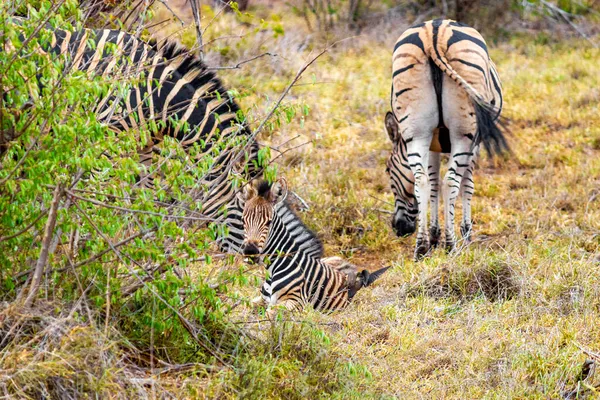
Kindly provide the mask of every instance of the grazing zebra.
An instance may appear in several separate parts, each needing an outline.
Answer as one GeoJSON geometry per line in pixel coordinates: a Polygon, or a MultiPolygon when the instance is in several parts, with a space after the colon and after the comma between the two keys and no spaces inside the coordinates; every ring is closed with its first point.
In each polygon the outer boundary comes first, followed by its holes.
{"type": "MultiPolygon", "coordinates": [[[[283,179],[272,185],[263,180],[256,180],[244,188],[242,201],[244,202],[243,217],[245,236],[243,252],[254,259],[261,254],[267,255],[268,277],[262,287],[261,294],[268,307],[280,305],[289,310],[298,310],[309,304],[316,310],[332,311],[344,308],[354,296],[358,290],[371,284],[390,267],[384,268],[372,273],[365,270],[359,273],[356,267],[338,257],[322,258],[322,245],[316,237],[286,205],[287,187],[283,179]]],[[[275,311],[271,309],[268,314],[272,316],[275,311]]]]}
{"type": "MultiPolygon", "coordinates": [[[[104,123],[114,132],[127,132],[152,127],[152,142],[138,151],[141,163],[149,167],[151,163],[153,146],[161,142],[164,136],[174,137],[187,152],[192,146],[199,145],[202,152],[193,160],[198,162],[206,157],[210,157],[215,148],[222,148],[209,174],[202,179],[201,186],[206,189],[201,200],[203,205],[202,213],[211,219],[219,217],[224,205],[230,207],[224,222],[229,228],[229,237],[221,242],[222,248],[239,251],[243,238],[243,227],[241,223],[241,209],[235,209],[235,190],[230,181],[231,173],[238,173],[248,179],[259,175],[258,146],[245,122],[239,120],[240,109],[214,74],[210,72],[202,61],[174,42],[168,41],[147,43],[126,32],[106,29],[102,30],[83,29],[75,32],[64,30],[51,30],[49,42],[38,49],[42,54],[65,60],[65,69],[87,72],[90,77],[96,76],[129,82],[125,91],[117,89],[117,84],[102,98],[98,99],[98,105],[94,111],[99,121],[104,123]],[[244,147],[239,144],[239,140],[248,142],[244,147]]],[[[147,188],[153,186],[152,176],[148,174],[139,178],[147,188]]],[[[35,100],[40,93],[33,87],[30,96],[35,100]]],[[[15,18],[15,24],[20,24],[19,19],[15,18]]]]}
{"type": "Polygon", "coordinates": [[[385,125],[393,145],[393,150],[387,162],[387,169],[395,199],[395,213],[391,223],[398,237],[414,233],[417,214],[418,223],[415,259],[429,252],[430,245],[437,245],[440,235],[438,219],[438,197],[440,153],[449,153],[448,171],[442,184],[445,224],[445,246],[449,251],[455,247],[454,215],[456,199],[461,191],[463,198],[463,216],[461,231],[465,240],[469,240],[471,229],[471,200],[474,189],[472,174],[481,143],[491,155],[508,149],[500,124],[500,114],[503,104],[500,81],[484,40],[475,29],[454,21],[437,19],[411,27],[399,37],[394,48],[391,99],[392,112],[386,114],[385,125]],[[431,204],[431,227],[428,232],[427,214],[429,201],[431,204]]]}

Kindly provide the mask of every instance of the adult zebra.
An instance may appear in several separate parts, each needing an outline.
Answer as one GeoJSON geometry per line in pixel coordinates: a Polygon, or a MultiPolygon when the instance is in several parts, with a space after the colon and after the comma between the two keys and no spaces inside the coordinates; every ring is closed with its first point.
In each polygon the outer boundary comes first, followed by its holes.
{"type": "Polygon", "coordinates": [[[411,27],[400,36],[394,48],[391,99],[391,111],[386,114],[385,125],[393,145],[393,150],[387,162],[387,169],[395,199],[395,213],[391,224],[399,237],[415,232],[415,220],[418,214],[418,224],[415,259],[429,252],[430,245],[437,245],[440,235],[438,219],[438,187],[440,163],[440,153],[451,153],[443,185],[445,228],[445,245],[448,250],[455,248],[454,216],[456,199],[461,191],[463,196],[463,216],[461,231],[465,240],[469,240],[471,229],[471,203],[474,187],[472,176],[476,157],[481,143],[491,155],[508,149],[499,121],[503,102],[500,81],[484,40],[475,29],[454,21],[437,19],[411,27]],[[428,231],[427,214],[431,200],[431,227],[428,231]]]}
{"type": "Polygon", "coordinates": [[[270,307],[280,305],[289,310],[298,310],[309,304],[317,310],[326,311],[333,311],[344,308],[352,299],[358,290],[371,284],[390,267],[386,267],[372,273],[364,270],[359,273],[355,266],[338,257],[322,258],[322,245],[313,232],[308,229],[286,204],[287,185],[283,179],[272,185],[263,180],[256,180],[246,187],[240,201],[244,203],[243,218],[245,235],[243,253],[255,259],[260,253],[268,256],[268,276],[261,290],[262,299],[268,305],[270,317],[277,311],[270,307]]]}
{"type": "MultiPolygon", "coordinates": [[[[107,79],[115,78],[122,83],[127,83],[126,90],[120,90],[117,85],[99,100],[94,112],[100,122],[105,123],[111,131],[122,133],[152,127],[151,143],[138,150],[140,162],[150,167],[153,147],[166,136],[175,137],[187,152],[193,146],[199,145],[200,152],[194,161],[198,162],[210,156],[215,147],[221,150],[209,172],[199,184],[205,189],[200,200],[203,204],[202,213],[210,219],[224,218],[224,223],[229,227],[229,238],[222,238],[221,247],[227,250],[239,251],[243,238],[243,227],[241,223],[241,208],[235,208],[235,188],[231,182],[231,174],[239,174],[247,180],[261,174],[258,159],[258,146],[245,122],[239,119],[240,108],[215,76],[201,60],[174,42],[167,41],[147,43],[126,32],[106,29],[102,30],[83,29],[79,31],[53,30],[48,26],[44,33],[49,33],[49,40],[39,48],[39,52],[64,61],[66,70],[87,72],[90,77],[101,76],[107,79]],[[225,205],[230,208],[225,217],[220,214],[225,205]],[[239,145],[240,141],[246,141],[246,145],[239,145]]],[[[148,187],[153,187],[153,176],[148,174],[139,178],[148,187]]],[[[30,95],[34,100],[39,94],[39,88],[31,87],[30,95]]],[[[12,22],[17,29],[22,23],[23,19],[15,18],[12,22]]]]}

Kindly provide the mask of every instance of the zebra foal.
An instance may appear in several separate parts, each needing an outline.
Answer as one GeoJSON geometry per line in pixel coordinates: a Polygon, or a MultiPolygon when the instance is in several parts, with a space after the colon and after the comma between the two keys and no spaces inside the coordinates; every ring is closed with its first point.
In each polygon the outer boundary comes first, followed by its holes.
{"type": "Polygon", "coordinates": [[[503,101],[500,80],[483,38],[475,29],[454,21],[437,19],[411,27],[400,36],[394,48],[392,61],[393,65],[390,112],[385,115],[385,126],[393,146],[386,168],[395,198],[395,211],[391,225],[398,236],[405,236],[417,230],[415,258],[419,258],[427,253],[432,245],[437,245],[441,235],[438,218],[438,191],[441,152],[450,154],[447,172],[442,183],[442,192],[444,199],[445,245],[448,250],[454,249],[456,242],[454,227],[455,203],[460,192],[463,197],[463,216],[461,232],[465,240],[469,241],[471,230],[471,200],[474,192],[473,171],[481,144],[491,154],[503,152],[509,148],[499,124],[503,101]],[[431,209],[429,228],[427,219],[429,205],[431,209]]]}
{"type": "Polygon", "coordinates": [[[371,284],[390,267],[386,267],[372,273],[365,270],[359,272],[356,266],[338,257],[322,258],[323,249],[319,240],[302,222],[286,204],[287,186],[285,180],[281,179],[272,185],[264,180],[255,180],[245,187],[240,199],[244,204],[242,215],[245,235],[242,249],[244,254],[254,259],[259,255],[267,255],[269,260],[266,266],[268,274],[267,278],[261,289],[262,298],[268,307],[270,316],[274,314],[273,306],[280,305],[289,310],[298,310],[309,304],[316,310],[325,311],[334,311],[346,307],[358,290],[371,284]]]}

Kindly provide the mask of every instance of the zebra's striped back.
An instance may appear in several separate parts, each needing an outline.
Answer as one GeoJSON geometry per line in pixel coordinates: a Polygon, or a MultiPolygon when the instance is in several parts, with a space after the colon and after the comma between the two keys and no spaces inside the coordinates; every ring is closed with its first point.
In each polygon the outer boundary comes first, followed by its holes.
{"type": "Polygon", "coordinates": [[[477,30],[462,23],[450,20],[443,20],[437,19],[413,26],[406,30],[398,39],[393,49],[393,79],[407,71],[409,76],[412,69],[422,62],[423,57],[430,59],[445,73],[460,84],[463,88],[497,108],[502,109],[502,95],[500,81],[494,64],[489,55],[487,45],[484,39],[477,30]]]}
{"type": "MultiPolygon", "coordinates": [[[[147,43],[126,32],[115,30],[93,30],[85,29],[80,31],[50,30],[51,38],[39,51],[64,61],[65,69],[87,72],[90,77],[101,76],[116,83],[103,98],[98,99],[95,113],[99,121],[106,123],[111,130],[118,132],[136,132],[142,129],[149,129],[152,134],[152,143],[139,150],[140,162],[149,167],[152,160],[152,147],[166,136],[176,138],[188,153],[191,147],[197,145],[199,149],[194,162],[218,154],[209,172],[198,185],[206,189],[199,200],[203,205],[202,211],[205,216],[223,221],[231,228],[229,238],[222,238],[221,247],[235,250],[240,248],[243,232],[241,221],[241,209],[235,205],[235,190],[230,180],[231,173],[240,174],[246,178],[252,178],[260,172],[257,155],[259,147],[240,113],[240,108],[218,79],[201,60],[174,42],[168,41],[147,43]],[[224,217],[220,214],[224,207],[229,207],[231,212],[224,217]]],[[[153,176],[145,176],[140,179],[146,187],[154,187],[153,176]]],[[[36,99],[41,90],[32,89],[30,95],[36,99]]]]}
{"type": "Polygon", "coordinates": [[[174,42],[147,43],[126,32],[114,30],[85,30],[74,32],[59,30],[53,31],[50,46],[46,51],[66,58],[68,68],[88,72],[89,76],[100,75],[106,78],[116,78],[124,81],[133,80],[125,97],[112,92],[100,100],[96,110],[99,120],[104,121],[115,130],[122,131],[147,127],[152,121],[159,126],[155,135],[156,141],[170,135],[186,147],[203,140],[205,148],[217,138],[239,133],[249,135],[247,126],[237,122],[239,107],[214,74],[210,72],[202,61],[174,42]]]}
{"type": "MultiPolygon", "coordinates": [[[[402,132],[402,123],[410,123],[410,104],[419,102],[419,82],[422,82],[423,70],[431,70],[432,84],[435,88],[438,106],[438,127],[444,127],[444,117],[442,107],[442,81],[445,74],[468,93],[474,107],[479,107],[489,111],[491,123],[499,118],[503,105],[502,88],[495,65],[489,55],[487,45],[482,36],[475,29],[456,21],[437,19],[413,26],[402,34],[394,46],[392,62],[392,78],[391,107],[402,132]]],[[[484,129],[480,129],[470,137],[475,146],[481,142],[488,148],[499,152],[507,146],[504,137],[494,132],[489,132],[484,129]]],[[[442,142],[444,138],[438,137],[431,150],[448,152],[442,142]]]]}

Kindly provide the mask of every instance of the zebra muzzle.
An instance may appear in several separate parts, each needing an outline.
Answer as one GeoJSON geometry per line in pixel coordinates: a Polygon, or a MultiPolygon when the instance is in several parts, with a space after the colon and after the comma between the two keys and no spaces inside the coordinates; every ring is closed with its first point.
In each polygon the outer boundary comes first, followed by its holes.
{"type": "Polygon", "coordinates": [[[415,222],[409,220],[404,216],[399,216],[396,214],[392,221],[392,226],[397,236],[402,237],[410,235],[415,232],[416,228],[415,222]]]}
{"type": "Polygon", "coordinates": [[[249,243],[245,243],[242,250],[244,255],[249,256],[256,256],[261,253],[257,245],[251,242],[247,242],[249,243]]]}

